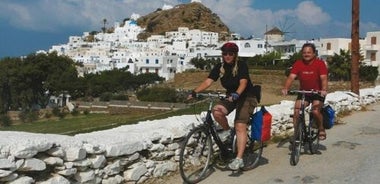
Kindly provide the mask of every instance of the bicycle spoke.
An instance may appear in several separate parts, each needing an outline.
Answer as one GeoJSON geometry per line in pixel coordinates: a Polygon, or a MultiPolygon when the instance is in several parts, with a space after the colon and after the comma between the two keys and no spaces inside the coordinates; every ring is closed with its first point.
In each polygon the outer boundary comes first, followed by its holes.
{"type": "Polygon", "coordinates": [[[212,171],[210,169],[211,161],[211,157],[213,152],[212,148],[212,144],[211,137],[203,128],[197,128],[192,130],[186,138],[181,148],[179,161],[180,173],[184,181],[188,183],[196,183],[202,180],[206,176],[209,174],[207,173],[212,171]]]}
{"type": "Polygon", "coordinates": [[[248,141],[247,145],[248,145],[245,150],[243,158],[244,163],[244,167],[243,170],[249,170],[254,168],[258,166],[262,153],[264,145],[262,141],[261,141],[251,140],[253,141],[248,141]]]}
{"type": "Polygon", "coordinates": [[[314,119],[308,127],[308,133],[309,149],[311,154],[316,154],[318,152],[319,146],[319,141],[318,137],[319,131],[318,127],[315,121],[314,119]]]}
{"type": "Polygon", "coordinates": [[[303,132],[304,126],[303,128],[303,123],[299,121],[298,123],[297,121],[297,126],[295,129],[293,141],[292,148],[291,156],[290,161],[291,165],[295,166],[296,165],[298,164],[300,155],[301,153],[301,149],[303,144],[304,136],[303,132]]]}

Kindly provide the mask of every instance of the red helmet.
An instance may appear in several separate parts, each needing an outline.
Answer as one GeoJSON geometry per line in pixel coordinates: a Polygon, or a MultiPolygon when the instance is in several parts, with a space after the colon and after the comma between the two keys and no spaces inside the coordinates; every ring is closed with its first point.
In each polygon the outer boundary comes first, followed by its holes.
{"type": "Polygon", "coordinates": [[[232,52],[236,53],[239,52],[239,47],[234,43],[232,42],[228,42],[224,44],[221,48],[222,52],[232,52]]]}

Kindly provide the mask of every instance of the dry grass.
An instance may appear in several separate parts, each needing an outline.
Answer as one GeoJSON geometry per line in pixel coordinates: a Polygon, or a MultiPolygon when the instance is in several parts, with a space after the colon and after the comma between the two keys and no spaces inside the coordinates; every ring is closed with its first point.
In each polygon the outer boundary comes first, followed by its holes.
{"type": "MultiPolygon", "coordinates": [[[[279,103],[282,100],[294,100],[294,96],[284,96],[280,93],[286,78],[284,71],[280,70],[251,70],[250,75],[253,83],[258,84],[262,86],[262,96],[261,105],[270,105],[279,103]]],[[[199,71],[197,72],[187,72],[176,74],[175,78],[167,83],[169,85],[178,89],[190,90],[193,89],[203,81],[207,76],[209,72],[203,71],[199,71]]],[[[340,82],[329,82],[329,92],[346,90],[350,90],[351,86],[350,82],[338,81],[340,82]]],[[[220,91],[224,90],[219,81],[216,81],[209,89],[211,90],[220,91]]],[[[371,83],[360,83],[360,88],[373,87],[376,86],[371,83]]],[[[298,81],[294,81],[292,88],[298,88],[298,81]]]]}

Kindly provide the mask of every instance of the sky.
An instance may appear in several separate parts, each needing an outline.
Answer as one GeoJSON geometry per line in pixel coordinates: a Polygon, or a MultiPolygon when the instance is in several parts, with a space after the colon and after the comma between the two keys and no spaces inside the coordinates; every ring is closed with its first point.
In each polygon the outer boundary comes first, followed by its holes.
{"type": "MultiPolygon", "coordinates": [[[[83,32],[100,31],[103,24],[103,19],[107,19],[107,27],[113,26],[115,22],[120,22],[134,14],[145,15],[165,6],[165,5],[174,6],[180,4],[189,3],[193,0],[0,0],[0,59],[4,57],[16,57],[26,55],[41,50],[48,50],[54,45],[67,44],[69,36],[82,36],[83,32]]],[[[352,1],[348,0],[234,0],[194,0],[199,1],[218,15],[221,19],[233,32],[238,33],[245,37],[253,36],[257,38],[263,38],[265,32],[275,26],[284,31],[286,40],[294,39],[347,38],[351,38],[352,1]]],[[[366,33],[372,31],[380,31],[380,0],[360,0],[360,37],[365,37],[366,33]]]]}

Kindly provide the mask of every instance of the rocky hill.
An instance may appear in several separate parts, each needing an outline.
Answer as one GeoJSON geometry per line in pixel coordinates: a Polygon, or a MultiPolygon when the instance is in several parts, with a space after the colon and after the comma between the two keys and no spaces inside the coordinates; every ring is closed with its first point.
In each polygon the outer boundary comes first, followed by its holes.
{"type": "Polygon", "coordinates": [[[171,31],[177,31],[179,27],[187,27],[190,29],[198,29],[204,31],[208,31],[215,32],[219,33],[219,38],[224,41],[229,33],[229,28],[220,20],[219,16],[211,11],[211,10],[200,3],[193,2],[186,4],[181,4],[167,10],[157,9],[156,11],[149,14],[141,17],[137,20],[137,24],[142,27],[146,28],[145,32],[140,34],[138,38],[144,40],[151,35],[162,35],[166,32],[171,31]]]}

